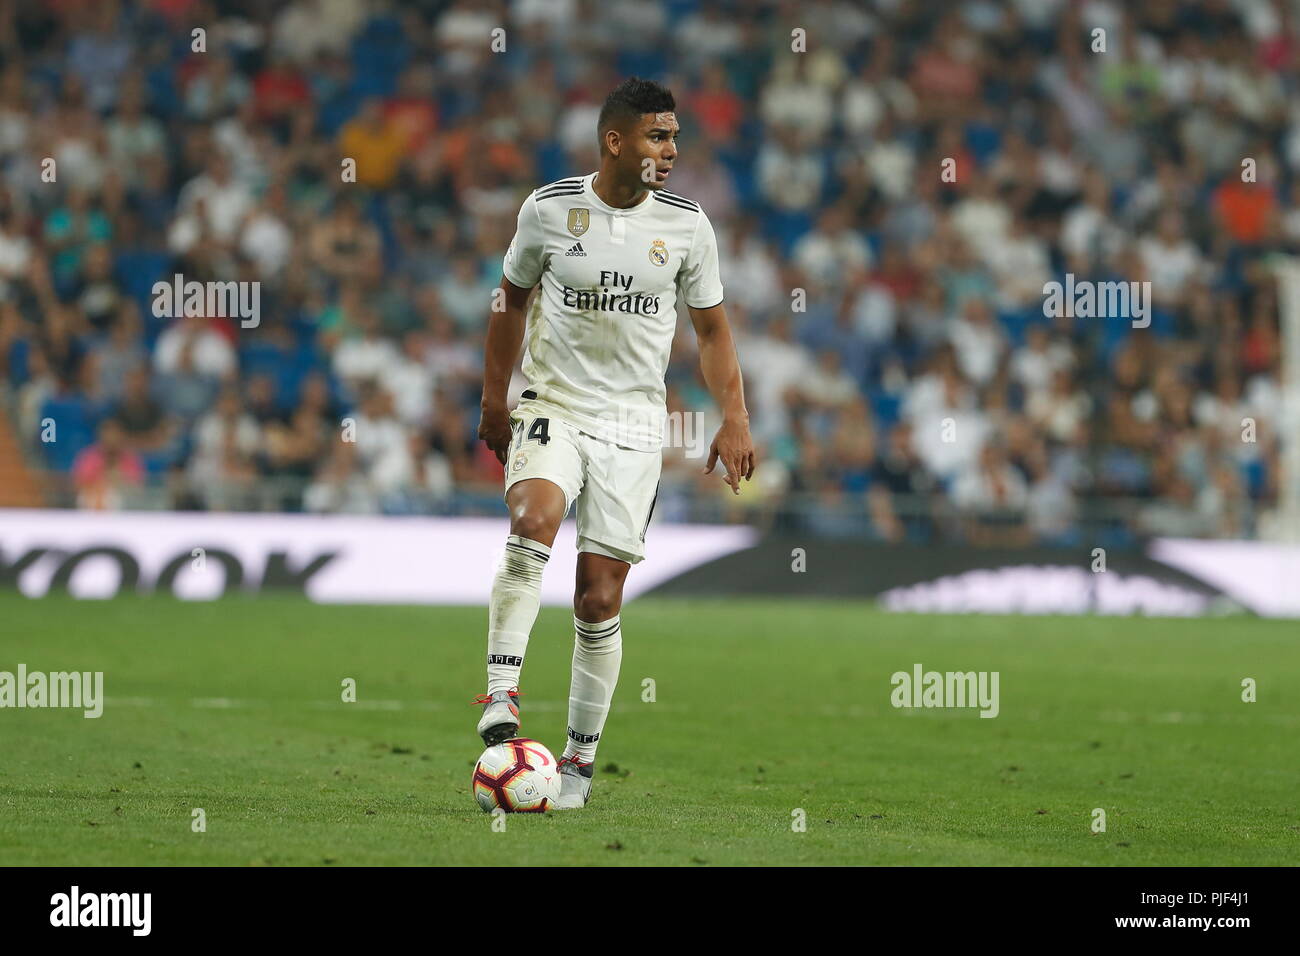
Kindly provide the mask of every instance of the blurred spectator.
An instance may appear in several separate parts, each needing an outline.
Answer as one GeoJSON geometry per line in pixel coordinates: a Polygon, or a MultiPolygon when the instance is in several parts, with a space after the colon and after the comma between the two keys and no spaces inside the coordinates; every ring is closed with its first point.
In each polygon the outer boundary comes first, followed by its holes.
{"type": "Polygon", "coordinates": [[[356,161],[356,182],[379,190],[387,188],[395,181],[400,163],[408,145],[409,132],[393,118],[385,113],[382,101],[373,97],[364,103],[357,117],[345,124],[339,135],[339,149],[342,156],[356,161]]]}
{"type": "Polygon", "coordinates": [[[988,303],[977,297],[965,299],[960,316],[949,320],[949,335],[962,372],[966,378],[978,386],[987,384],[999,368],[1006,350],[1005,334],[995,321],[988,303]]]}
{"type": "Polygon", "coordinates": [[[494,285],[478,272],[478,264],[474,257],[463,254],[452,259],[452,270],[438,285],[439,302],[448,315],[452,317],[463,333],[483,327],[486,314],[490,309],[494,285]]]}
{"type": "Polygon", "coordinates": [[[775,309],[785,306],[786,299],[778,282],[777,262],[771,250],[758,233],[756,224],[751,217],[745,216],[735,221],[730,229],[719,233],[719,266],[721,273],[727,277],[727,299],[729,305],[736,304],[758,316],[765,316],[775,309]]]}
{"type": "Polygon", "coordinates": [[[303,493],[304,510],[311,512],[366,514],[379,512],[378,499],[370,487],[358,464],[358,452],[355,444],[340,440],[335,442],[316,478],[303,493]]]}
{"type": "Polygon", "coordinates": [[[359,334],[345,336],[334,350],[333,371],[350,387],[355,388],[363,382],[379,379],[399,361],[400,352],[391,340],[382,336],[381,322],[377,312],[364,307],[356,317],[356,326],[359,334]]]}
{"type": "Polygon", "coordinates": [[[99,428],[99,441],[79,452],[71,469],[77,492],[77,507],[95,510],[119,510],[127,504],[126,493],[143,483],[144,468],[138,456],[128,447],[123,428],[119,422],[111,418],[103,421],[99,428]]]}
{"type": "Polygon", "coordinates": [[[689,96],[688,101],[691,112],[710,142],[723,146],[728,145],[734,141],[744,116],[745,106],[729,86],[725,69],[721,63],[714,61],[703,66],[698,90],[689,96]]]}
{"type": "Polygon", "coordinates": [[[216,380],[225,380],[236,372],[238,357],[226,337],[216,330],[208,318],[187,315],[174,320],[158,338],[154,352],[154,367],[162,375],[176,374],[180,370],[186,355],[196,374],[216,380]]]}
{"type": "Polygon", "coordinates": [[[362,391],[355,419],[355,425],[358,460],[371,488],[382,497],[399,491],[410,484],[413,479],[415,466],[411,444],[411,432],[395,415],[392,394],[376,382],[369,382],[362,391]]]}
{"type": "Polygon", "coordinates": [[[221,246],[233,245],[242,226],[253,207],[253,199],[248,187],[233,178],[230,161],[223,152],[214,152],[208,161],[206,171],[188,182],[180,191],[176,215],[168,235],[168,247],[177,254],[189,252],[202,242],[211,242],[221,246]]]}
{"type": "Polygon", "coordinates": [[[76,34],[70,43],[67,60],[68,66],[81,78],[90,94],[91,104],[98,111],[105,111],[116,102],[118,82],[131,63],[134,45],[121,15],[121,8],[117,0],[104,0],[91,8],[86,28],[76,34]]]}
{"type": "Polygon", "coordinates": [[[977,464],[970,465],[959,474],[954,483],[952,496],[955,504],[960,508],[969,511],[1016,510],[1024,507],[1027,497],[1027,489],[1023,478],[1006,460],[1001,446],[996,443],[988,443],[981,450],[977,464]]]}
{"type": "MultiPolygon", "coordinates": [[[[289,416],[270,416],[262,425],[264,438],[262,468],[269,475],[276,478],[307,479],[312,475],[318,463],[327,456],[330,436],[339,434],[339,423],[331,413],[327,382],[321,375],[313,375],[303,382],[299,403],[289,416]]],[[[294,511],[292,491],[282,499],[281,506],[294,511]]]]}
{"type": "Polygon", "coordinates": [[[1085,393],[1076,390],[1073,384],[1071,371],[1065,367],[1054,371],[1050,387],[1032,392],[1026,404],[1026,413],[1033,424],[1050,439],[1060,442],[1066,442],[1086,420],[1091,410],[1092,402],[1085,393]]]}
{"type": "Polygon", "coordinates": [[[150,389],[150,374],[147,365],[140,365],[130,370],[125,377],[121,398],[111,412],[111,417],[120,427],[122,441],[133,451],[143,457],[164,450],[174,437],[175,423],[163,405],[154,398],[150,389]]]}
{"type": "Polygon", "coordinates": [[[277,184],[270,188],[244,220],[239,243],[239,251],[255,263],[260,278],[265,281],[275,281],[288,264],[293,251],[294,243],[293,231],[290,226],[291,218],[283,185],[277,184]]]}
{"type": "Polygon", "coordinates": [[[1155,304],[1167,307],[1179,307],[1185,303],[1188,283],[1198,277],[1202,269],[1201,258],[1194,245],[1182,235],[1181,215],[1173,208],[1161,212],[1155,235],[1140,240],[1139,249],[1143,263],[1152,283],[1152,294],[1155,304]]]}
{"type": "Polygon", "coordinates": [[[379,266],[380,238],[373,225],[363,220],[358,203],[351,195],[344,195],[337,201],[330,216],[319,223],[311,234],[311,248],[314,264],[332,278],[339,280],[374,280],[379,266]]]}
{"type": "Polygon", "coordinates": [[[249,78],[236,71],[231,58],[218,51],[213,51],[195,58],[196,71],[191,74],[184,88],[184,112],[189,119],[198,122],[211,122],[246,102],[251,102],[252,84],[249,78]]]}
{"type": "Polygon", "coordinates": [[[82,265],[82,259],[91,244],[105,242],[111,237],[111,226],[108,219],[100,209],[96,208],[91,190],[74,186],[67,192],[65,204],[56,208],[46,220],[44,232],[45,241],[51,255],[51,264],[54,280],[61,289],[72,285],[82,265]]]}
{"type": "Polygon", "coordinates": [[[871,264],[871,253],[861,235],[851,228],[849,216],[843,207],[832,206],[822,212],[814,229],[800,238],[793,247],[793,262],[817,283],[839,289],[853,283],[863,276],[871,264]]]}
{"type": "Polygon", "coordinates": [[[235,510],[242,504],[246,507],[258,472],[253,459],[262,444],[261,431],[255,419],[243,409],[239,393],[230,387],[220,393],[215,407],[198,421],[194,431],[195,447],[188,466],[188,479],[208,510],[235,510]]]}
{"type": "Polygon", "coordinates": [[[164,129],[158,121],[145,113],[145,93],[142,79],[137,75],[124,82],[114,115],[105,125],[109,149],[115,165],[133,185],[139,181],[139,160],[161,153],[166,145],[164,129]]]}

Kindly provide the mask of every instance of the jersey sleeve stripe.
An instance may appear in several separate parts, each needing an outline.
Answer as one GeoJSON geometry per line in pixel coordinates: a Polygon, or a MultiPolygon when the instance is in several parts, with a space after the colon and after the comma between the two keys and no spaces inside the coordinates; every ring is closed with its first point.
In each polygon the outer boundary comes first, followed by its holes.
{"type": "Polygon", "coordinates": [[[539,192],[536,196],[536,200],[539,201],[560,196],[582,195],[584,189],[580,188],[569,188],[552,190],[547,192],[539,192]]]}
{"type": "Polygon", "coordinates": [[[693,204],[689,204],[685,201],[678,201],[674,199],[666,198],[656,193],[654,196],[655,201],[687,211],[696,212],[700,211],[699,207],[693,204]]]}
{"type": "Polygon", "coordinates": [[[655,194],[657,195],[671,197],[689,205],[695,208],[699,208],[699,204],[688,198],[667,190],[662,190],[655,194]]]}

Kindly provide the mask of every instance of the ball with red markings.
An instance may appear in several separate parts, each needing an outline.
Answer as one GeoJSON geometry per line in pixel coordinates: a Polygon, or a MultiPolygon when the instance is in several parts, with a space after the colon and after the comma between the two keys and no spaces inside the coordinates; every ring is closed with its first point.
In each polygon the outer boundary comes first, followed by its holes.
{"type": "Polygon", "coordinates": [[[526,738],[514,738],[485,749],[477,763],[472,780],[472,790],[477,803],[486,813],[501,809],[507,812],[546,812],[559,797],[561,785],[556,761],[549,749],[537,741],[526,738]]]}

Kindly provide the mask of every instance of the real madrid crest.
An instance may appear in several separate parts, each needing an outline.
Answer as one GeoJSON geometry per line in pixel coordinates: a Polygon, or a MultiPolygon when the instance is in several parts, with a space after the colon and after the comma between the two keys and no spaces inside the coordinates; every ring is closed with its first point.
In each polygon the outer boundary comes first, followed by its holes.
{"type": "Polygon", "coordinates": [[[527,462],[526,454],[520,453],[515,459],[512,466],[513,472],[518,472],[526,466],[527,462]]]}
{"type": "Polygon", "coordinates": [[[572,208],[568,210],[567,227],[571,234],[579,238],[589,230],[589,209],[585,208],[572,208]]]}
{"type": "Polygon", "coordinates": [[[655,239],[652,244],[649,250],[649,258],[651,262],[657,266],[662,266],[666,265],[669,259],[669,254],[663,239],[655,239]]]}

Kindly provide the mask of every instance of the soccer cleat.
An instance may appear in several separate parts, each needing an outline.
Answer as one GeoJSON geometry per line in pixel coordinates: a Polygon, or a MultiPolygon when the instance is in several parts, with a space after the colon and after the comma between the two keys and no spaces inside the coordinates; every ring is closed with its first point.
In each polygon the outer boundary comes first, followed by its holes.
{"type": "Polygon", "coordinates": [[[470,703],[486,705],[477,726],[477,730],[487,747],[491,747],[517,736],[520,723],[518,701],[519,693],[518,688],[507,691],[498,691],[491,694],[482,694],[470,703]]]}
{"type": "Polygon", "coordinates": [[[558,768],[561,780],[561,792],[552,809],[571,809],[582,808],[589,801],[595,769],[591,763],[583,764],[574,757],[565,756],[559,761],[558,768]]]}

